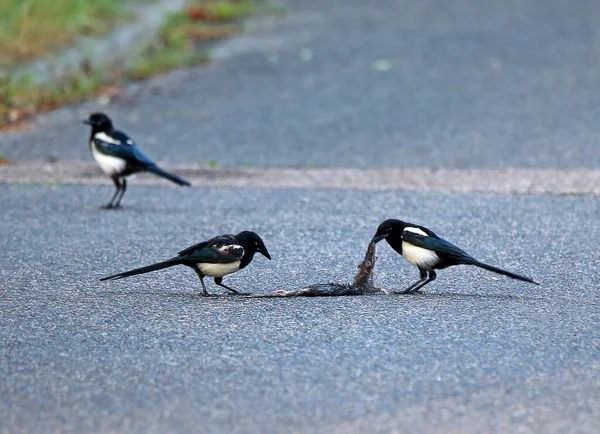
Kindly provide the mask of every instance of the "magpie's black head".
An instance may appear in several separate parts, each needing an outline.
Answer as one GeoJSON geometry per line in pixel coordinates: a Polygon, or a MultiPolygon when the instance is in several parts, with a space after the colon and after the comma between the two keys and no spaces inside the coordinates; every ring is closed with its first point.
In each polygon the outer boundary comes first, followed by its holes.
{"type": "Polygon", "coordinates": [[[113,127],[111,119],[105,114],[100,112],[96,112],[91,114],[88,119],[84,120],[83,123],[92,126],[93,130],[98,131],[106,131],[112,129],[113,127]]]}
{"type": "Polygon", "coordinates": [[[384,221],[379,225],[375,234],[371,241],[376,243],[386,238],[390,235],[398,231],[402,232],[406,226],[406,223],[400,220],[394,219],[389,219],[384,221]]]}
{"type": "Polygon", "coordinates": [[[256,252],[260,253],[266,257],[267,259],[271,260],[271,257],[268,251],[259,235],[254,232],[250,231],[243,231],[236,235],[236,237],[242,244],[245,249],[251,252],[256,252]]]}

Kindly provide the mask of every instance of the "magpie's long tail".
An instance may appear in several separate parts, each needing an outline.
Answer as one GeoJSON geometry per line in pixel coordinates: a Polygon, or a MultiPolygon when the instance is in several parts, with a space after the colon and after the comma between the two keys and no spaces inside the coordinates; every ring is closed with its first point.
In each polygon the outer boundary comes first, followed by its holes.
{"type": "Polygon", "coordinates": [[[111,280],[115,280],[146,273],[170,267],[181,264],[181,258],[172,258],[172,259],[151,265],[132,270],[101,278],[100,281],[111,280]]]}
{"type": "Polygon", "coordinates": [[[530,278],[513,273],[478,261],[476,259],[472,261],[464,261],[465,264],[474,265],[481,268],[503,275],[507,276],[511,278],[527,282],[538,285],[540,284],[530,278]]]}
{"type": "Polygon", "coordinates": [[[145,169],[150,172],[167,179],[181,186],[192,186],[189,182],[181,178],[162,169],[153,163],[152,165],[148,165],[145,169]]]}

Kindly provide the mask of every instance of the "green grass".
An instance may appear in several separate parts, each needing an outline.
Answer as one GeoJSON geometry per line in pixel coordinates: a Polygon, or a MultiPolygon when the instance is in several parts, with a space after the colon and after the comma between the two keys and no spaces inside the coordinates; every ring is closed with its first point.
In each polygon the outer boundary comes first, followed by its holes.
{"type": "Polygon", "coordinates": [[[127,66],[125,74],[130,79],[141,79],[158,74],[177,67],[190,66],[210,61],[208,51],[196,49],[195,42],[199,39],[211,39],[207,37],[198,37],[191,32],[201,27],[198,23],[195,27],[184,12],[179,12],[172,15],[162,27],[157,38],[149,45],[141,55],[127,66]]]}
{"type": "Polygon", "coordinates": [[[9,76],[0,77],[0,124],[14,122],[39,111],[53,109],[60,105],[80,100],[101,89],[102,81],[95,72],[86,72],[74,73],[59,80],[43,85],[34,85],[31,77],[26,75],[15,79],[9,76]]]}
{"type": "Polygon", "coordinates": [[[0,0],[0,66],[7,66],[18,62],[22,62],[52,51],[71,42],[81,35],[102,33],[108,30],[114,22],[114,18],[124,16],[121,0],[0,0]]]}
{"type": "Polygon", "coordinates": [[[240,31],[239,19],[254,13],[280,13],[281,11],[260,0],[191,0],[183,10],[172,15],[162,27],[157,37],[140,55],[118,70],[91,69],[86,61],[79,69],[45,84],[36,84],[33,77],[25,75],[16,78],[7,73],[2,73],[3,61],[13,65],[64,45],[83,33],[94,33],[106,30],[113,20],[109,18],[122,14],[119,0],[0,0],[0,77],[0,128],[21,120],[40,111],[52,109],[60,105],[81,100],[93,95],[101,95],[106,88],[114,89],[122,80],[147,78],[175,68],[195,65],[209,61],[209,53],[202,44],[210,40],[224,38],[240,31]]]}
{"type": "Polygon", "coordinates": [[[141,79],[161,73],[176,67],[191,66],[209,61],[209,55],[207,51],[198,48],[199,43],[227,37],[239,32],[240,28],[234,21],[251,14],[257,10],[257,2],[253,0],[190,0],[184,10],[172,15],[162,27],[158,37],[145,51],[142,56],[128,66],[126,73],[127,77],[134,79],[141,79]]]}

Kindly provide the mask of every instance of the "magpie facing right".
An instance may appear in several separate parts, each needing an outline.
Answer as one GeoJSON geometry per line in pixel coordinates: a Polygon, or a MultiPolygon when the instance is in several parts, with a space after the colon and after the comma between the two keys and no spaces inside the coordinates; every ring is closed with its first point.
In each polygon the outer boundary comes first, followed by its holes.
{"type": "Polygon", "coordinates": [[[436,279],[435,269],[442,269],[461,264],[474,265],[481,268],[519,280],[539,285],[532,279],[480,262],[456,246],[438,236],[432,231],[422,226],[404,222],[396,219],[388,219],[380,224],[372,241],[376,243],[385,239],[392,248],[409,262],[419,268],[420,280],[403,291],[395,293],[408,294],[415,293],[427,284],[436,279]]]}
{"type": "Polygon", "coordinates": [[[270,260],[271,257],[260,236],[254,232],[244,231],[236,235],[228,234],[218,236],[191,246],[179,252],[177,256],[159,263],[101,278],[100,281],[120,279],[135,275],[142,274],[178,265],[184,265],[194,269],[201,282],[203,296],[209,296],[203,280],[205,276],[214,277],[215,284],[225,288],[235,295],[245,295],[236,290],[223,284],[222,280],[223,276],[233,273],[247,266],[252,260],[257,251],[270,260]]]}
{"type": "Polygon", "coordinates": [[[94,158],[103,170],[114,182],[116,190],[110,202],[104,208],[118,208],[127,188],[126,177],[140,171],[148,171],[167,179],[181,186],[191,186],[189,182],[160,168],[153,162],[139,149],[131,138],[124,133],[114,129],[111,119],[103,113],[98,112],[90,115],[90,117],[82,122],[91,126],[90,145],[94,158]]]}

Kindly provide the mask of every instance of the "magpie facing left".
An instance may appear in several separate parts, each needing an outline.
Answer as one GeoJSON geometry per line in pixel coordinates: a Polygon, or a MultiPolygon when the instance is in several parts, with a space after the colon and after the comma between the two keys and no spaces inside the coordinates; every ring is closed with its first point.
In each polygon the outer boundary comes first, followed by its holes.
{"type": "Polygon", "coordinates": [[[94,113],[82,122],[91,126],[90,145],[94,158],[103,170],[114,182],[116,190],[111,200],[105,207],[110,208],[118,208],[127,188],[126,176],[142,171],[148,171],[167,179],[181,186],[191,186],[189,182],[160,168],[153,162],[139,149],[131,138],[124,133],[114,129],[111,119],[103,113],[94,113]]]}
{"type": "Polygon", "coordinates": [[[427,284],[436,279],[437,275],[434,270],[462,264],[472,265],[516,279],[538,285],[535,281],[529,278],[480,262],[456,246],[438,236],[432,231],[422,226],[404,222],[396,219],[388,219],[380,224],[372,241],[376,243],[385,239],[392,248],[409,262],[418,267],[420,274],[420,280],[410,286],[406,290],[395,293],[407,294],[415,293],[427,284]]]}
{"type": "Polygon", "coordinates": [[[252,260],[257,251],[270,260],[271,257],[260,236],[254,232],[244,231],[236,235],[228,234],[218,236],[191,246],[179,252],[176,257],[144,267],[101,278],[100,281],[120,279],[178,265],[184,265],[194,269],[201,281],[203,296],[209,296],[203,280],[205,276],[214,277],[215,284],[225,288],[235,295],[244,295],[233,288],[227,286],[222,283],[223,276],[233,273],[247,266],[252,260]]]}

